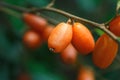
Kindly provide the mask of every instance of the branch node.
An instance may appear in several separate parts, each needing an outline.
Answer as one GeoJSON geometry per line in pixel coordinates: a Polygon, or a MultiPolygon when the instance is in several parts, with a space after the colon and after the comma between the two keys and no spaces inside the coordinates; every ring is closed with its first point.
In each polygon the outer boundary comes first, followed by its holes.
{"type": "Polygon", "coordinates": [[[74,19],[70,18],[69,18],[67,22],[69,24],[73,25],[74,21],[74,19]]]}

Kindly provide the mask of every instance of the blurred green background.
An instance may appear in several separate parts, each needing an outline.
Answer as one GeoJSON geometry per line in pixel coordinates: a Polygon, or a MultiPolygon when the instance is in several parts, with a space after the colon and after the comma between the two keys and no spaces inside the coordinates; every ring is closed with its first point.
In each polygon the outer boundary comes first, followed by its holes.
{"type": "MultiPolygon", "coordinates": [[[[22,37],[24,33],[27,29],[27,27],[20,17],[18,18],[14,16],[7,12],[7,13],[1,10],[0,11],[0,80],[18,80],[18,76],[24,73],[26,73],[31,79],[32,80],[76,80],[79,67],[80,66],[68,65],[64,64],[61,60],[59,54],[54,54],[49,51],[46,43],[41,46],[37,49],[35,50],[31,50],[25,47],[25,46],[22,41],[22,37]]],[[[74,15],[91,20],[96,22],[101,23],[105,22],[111,19],[115,14],[115,12],[117,0],[56,0],[54,7],[68,12],[74,15]]],[[[91,66],[94,70],[95,72],[96,80],[119,80],[120,78],[120,62],[117,58],[115,60],[111,66],[104,70],[102,70],[96,67],[92,62],[91,55],[86,56],[78,55],[78,60],[80,64],[87,66],[91,66]]],[[[0,0],[7,3],[27,8],[32,8],[36,7],[37,8],[46,6],[52,0],[0,0]]],[[[54,19],[53,23],[56,24],[62,21],[68,20],[64,17],[58,14],[50,12],[43,12],[44,16],[54,19]]],[[[102,33],[100,30],[96,29],[91,26],[90,27],[88,26],[93,34],[95,39],[96,40],[102,33]]]]}

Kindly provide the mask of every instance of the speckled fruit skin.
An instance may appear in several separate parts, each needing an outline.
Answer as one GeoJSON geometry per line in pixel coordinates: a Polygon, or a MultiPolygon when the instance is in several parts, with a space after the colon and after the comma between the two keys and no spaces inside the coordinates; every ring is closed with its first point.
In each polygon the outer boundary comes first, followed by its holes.
{"type": "Polygon", "coordinates": [[[72,26],[70,24],[62,22],[63,23],[59,23],[52,31],[48,39],[48,44],[49,50],[53,51],[54,53],[58,53],[62,51],[70,44],[72,37],[72,26]]]}
{"type": "Polygon", "coordinates": [[[99,37],[96,43],[95,48],[92,55],[93,63],[98,67],[102,69],[103,69],[107,68],[111,63],[112,65],[113,60],[114,60],[118,50],[118,44],[106,34],[104,34],[100,37],[99,37]]]}
{"type": "Polygon", "coordinates": [[[77,51],[73,46],[72,44],[69,44],[60,54],[62,61],[66,64],[74,64],[77,60],[77,51]]]}
{"type": "Polygon", "coordinates": [[[23,37],[23,43],[28,47],[34,49],[41,45],[42,43],[41,36],[35,32],[31,30],[30,30],[26,32],[23,37]]]}
{"type": "Polygon", "coordinates": [[[87,28],[85,28],[87,27],[82,24],[77,22],[73,24],[73,33],[72,42],[73,46],[77,49],[80,54],[86,55],[93,51],[94,49],[95,44],[94,39],[91,33],[87,28]]]}
{"type": "Polygon", "coordinates": [[[109,30],[115,34],[115,35],[120,37],[120,15],[116,16],[109,24],[109,30]]]}
{"type": "Polygon", "coordinates": [[[23,19],[26,24],[31,28],[36,31],[41,33],[47,25],[47,21],[43,18],[34,14],[28,13],[24,13],[23,15],[23,19]]]}

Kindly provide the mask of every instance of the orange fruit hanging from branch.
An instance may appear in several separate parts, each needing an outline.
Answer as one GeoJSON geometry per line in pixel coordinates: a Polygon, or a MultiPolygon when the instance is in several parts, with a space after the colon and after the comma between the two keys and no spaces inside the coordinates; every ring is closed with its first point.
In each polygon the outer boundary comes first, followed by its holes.
{"type": "Polygon", "coordinates": [[[41,32],[43,31],[47,24],[47,21],[43,18],[34,14],[28,13],[24,13],[23,15],[23,19],[26,24],[31,28],[36,31],[41,32]]]}
{"type": "Polygon", "coordinates": [[[110,31],[114,33],[115,35],[120,37],[120,15],[116,16],[109,24],[109,27],[110,31]]]}
{"type": "Polygon", "coordinates": [[[77,49],[80,54],[86,55],[93,51],[94,49],[95,44],[94,39],[91,33],[87,28],[85,28],[87,27],[82,24],[77,22],[73,24],[73,33],[72,42],[73,46],[77,49]]]}
{"type": "Polygon", "coordinates": [[[56,53],[58,53],[62,51],[70,44],[72,37],[72,26],[70,24],[62,22],[63,23],[59,23],[52,31],[48,39],[48,46],[50,50],[56,53]]]}
{"type": "Polygon", "coordinates": [[[116,56],[118,49],[118,44],[110,37],[106,34],[104,34],[100,37],[99,38],[96,43],[95,48],[92,55],[93,61],[94,64],[100,68],[103,69],[107,68],[111,63],[112,65],[112,63],[116,56]]]}

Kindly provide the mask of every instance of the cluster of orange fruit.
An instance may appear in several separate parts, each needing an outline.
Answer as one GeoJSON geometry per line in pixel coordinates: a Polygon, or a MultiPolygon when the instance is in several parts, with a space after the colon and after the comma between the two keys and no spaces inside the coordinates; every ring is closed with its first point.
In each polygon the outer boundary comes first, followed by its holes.
{"type": "MultiPolygon", "coordinates": [[[[104,34],[98,38],[97,42],[96,40],[96,45],[94,39],[91,33],[88,28],[84,25],[78,22],[71,23],[70,21],[66,22],[67,23],[63,22],[59,23],[56,27],[49,25],[47,21],[43,18],[39,16],[32,14],[28,13],[24,13],[23,15],[23,19],[25,23],[29,26],[30,26],[31,30],[28,31],[24,34],[23,41],[27,46],[31,48],[35,48],[39,46],[42,42],[46,41],[48,44],[49,50],[54,52],[55,53],[60,53],[62,60],[66,63],[75,63],[76,61],[77,56],[77,52],[78,52],[83,55],[88,55],[86,54],[92,53],[93,63],[100,68],[103,69],[107,68],[113,61],[117,53],[118,49],[118,44],[106,34],[104,34]]],[[[110,22],[109,27],[110,25],[109,30],[115,34],[115,35],[120,36],[120,16],[118,16],[110,22]]]]}

